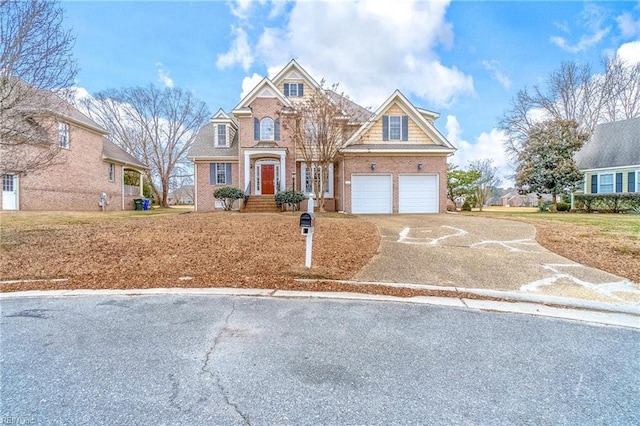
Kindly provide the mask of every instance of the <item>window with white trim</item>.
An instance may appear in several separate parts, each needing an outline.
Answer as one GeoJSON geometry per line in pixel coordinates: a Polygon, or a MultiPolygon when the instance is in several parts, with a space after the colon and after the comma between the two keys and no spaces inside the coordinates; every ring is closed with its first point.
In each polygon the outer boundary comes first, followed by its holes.
{"type": "Polygon", "coordinates": [[[401,131],[402,125],[401,116],[389,116],[389,140],[401,140],[401,131]]]}
{"type": "Polygon", "coordinates": [[[227,146],[227,125],[217,125],[216,144],[216,146],[222,147],[227,146]]]}
{"type": "Polygon", "coordinates": [[[333,198],[333,188],[334,184],[333,165],[329,165],[328,178],[326,184],[323,179],[322,167],[314,164],[311,166],[312,170],[310,173],[306,163],[302,163],[301,168],[302,182],[304,186],[302,191],[308,196],[314,194],[314,183],[325,190],[325,197],[329,198],[333,198]]]}
{"type": "Polygon", "coordinates": [[[275,136],[274,127],[274,120],[268,117],[264,117],[260,122],[260,140],[269,141],[273,141],[275,136]]]}
{"type": "Polygon", "coordinates": [[[599,175],[599,193],[613,193],[614,191],[614,174],[612,173],[610,174],[603,174],[599,175]]]}
{"type": "Polygon", "coordinates": [[[210,185],[228,185],[232,184],[232,163],[210,163],[210,185]]]}
{"type": "Polygon", "coordinates": [[[288,97],[303,97],[304,95],[304,88],[303,83],[285,83],[284,86],[284,95],[288,97]]]}
{"type": "Polygon", "coordinates": [[[69,126],[68,124],[63,122],[59,122],[58,125],[58,139],[59,145],[60,147],[68,149],[69,147],[69,126]]]}
{"type": "Polygon", "coordinates": [[[109,163],[108,166],[108,175],[110,183],[115,181],[115,164],[111,163],[109,163]]]}
{"type": "Polygon", "coordinates": [[[226,177],[226,168],[224,163],[217,163],[216,166],[216,183],[219,184],[225,184],[227,180],[226,177]]]}

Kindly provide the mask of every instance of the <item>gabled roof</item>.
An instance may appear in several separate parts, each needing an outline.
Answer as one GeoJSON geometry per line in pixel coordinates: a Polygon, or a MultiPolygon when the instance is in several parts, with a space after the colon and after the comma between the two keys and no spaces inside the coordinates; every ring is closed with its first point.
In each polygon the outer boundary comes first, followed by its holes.
{"type": "Polygon", "coordinates": [[[186,157],[191,160],[204,159],[223,158],[238,157],[238,133],[236,131],[229,147],[216,147],[212,144],[215,139],[215,123],[210,122],[204,125],[198,132],[186,157]]]}
{"type": "Polygon", "coordinates": [[[221,123],[226,123],[230,124],[235,128],[237,129],[237,122],[236,122],[234,117],[229,115],[221,108],[212,116],[211,120],[212,122],[221,123]]]}
{"type": "Polygon", "coordinates": [[[258,97],[271,97],[279,99],[283,105],[291,107],[291,103],[278,89],[271,80],[266,77],[265,76],[259,84],[255,86],[253,90],[241,100],[239,104],[232,110],[232,114],[242,114],[243,112],[250,113],[249,107],[254,100],[258,97]]]}
{"type": "Polygon", "coordinates": [[[374,116],[373,112],[361,106],[350,100],[350,99],[331,90],[326,90],[327,95],[335,102],[340,105],[344,108],[344,113],[348,115],[351,121],[355,123],[363,123],[368,121],[374,116]]]}
{"type": "Polygon", "coordinates": [[[271,79],[276,86],[280,84],[284,80],[290,78],[291,73],[297,73],[301,79],[312,85],[316,88],[318,88],[321,86],[299,65],[295,59],[292,59],[282,70],[271,79]]]}
{"type": "Polygon", "coordinates": [[[420,111],[397,89],[378,109],[368,123],[364,125],[349,138],[342,148],[348,151],[365,149],[372,150],[384,149],[388,150],[396,148],[399,149],[410,148],[414,150],[421,148],[432,151],[437,150],[449,152],[454,152],[456,149],[433,125],[423,114],[425,110],[420,111]],[[398,144],[390,143],[361,146],[355,143],[374,126],[393,105],[400,107],[412,120],[423,131],[435,142],[436,146],[424,146],[413,144],[398,144]]]}
{"type": "Polygon", "coordinates": [[[147,166],[105,137],[103,137],[103,146],[102,155],[104,160],[111,160],[115,162],[120,164],[132,166],[136,168],[143,169],[150,169],[147,166]]]}
{"type": "Polygon", "coordinates": [[[603,169],[616,167],[635,166],[640,166],[640,117],[625,120],[601,124],[596,127],[591,137],[579,151],[575,155],[575,160],[580,170],[603,169]]]}

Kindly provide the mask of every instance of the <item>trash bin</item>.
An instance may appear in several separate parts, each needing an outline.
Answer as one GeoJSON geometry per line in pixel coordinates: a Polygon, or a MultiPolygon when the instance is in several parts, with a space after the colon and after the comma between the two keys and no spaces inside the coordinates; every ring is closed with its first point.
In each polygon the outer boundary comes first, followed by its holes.
{"type": "Polygon", "coordinates": [[[135,210],[143,210],[143,199],[134,199],[135,206],[135,210]]]}
{"type": "Polygon", "coordinates": [[[145,198],[143,202],[143,210],[149,210],[150,200],[151,199],[145,198]]]}

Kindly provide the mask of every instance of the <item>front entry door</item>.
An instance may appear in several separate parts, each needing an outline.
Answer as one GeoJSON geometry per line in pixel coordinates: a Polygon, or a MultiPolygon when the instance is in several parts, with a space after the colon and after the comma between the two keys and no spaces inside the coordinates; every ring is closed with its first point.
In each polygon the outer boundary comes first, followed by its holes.
{"type": "Polygon", "coordinates": [[[271,195],[275,194],[274,181],[274,174],[275,166],[272,164],[266,164],[261,166],[261,195],[271,195]]]}
{"type": "Polygon", "coordinates": [[[17,190],[18,188],[17,175],[6,174],[2,176],[2,210],[17,210],[18,206],[17,199],[17,190]]]}

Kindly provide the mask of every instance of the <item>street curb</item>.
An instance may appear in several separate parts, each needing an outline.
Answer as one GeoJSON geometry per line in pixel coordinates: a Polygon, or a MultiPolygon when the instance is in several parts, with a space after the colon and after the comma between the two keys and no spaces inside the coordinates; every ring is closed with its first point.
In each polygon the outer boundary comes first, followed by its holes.
{"type": "Polygon", "coordinates": [[[447,286],[426,285],[410,283],[369,282],[342,280],[296,279],[299,282],[328,282],[361,286],[381,286],[397,288],[403,288],[415,290],[448,291],[454,293],[466,293],[484,297],[502,299],[507,301],[522,302],[549,305],[554,305],[564,307],[636,315],[640,315],[640,304],[634,305],[621,305],[604,302],[599,302],[581,299],[508,291],[447,286]]]}
{"type": "MultiPolygon", "coordinates": [[[[522,314],[581,321],[597,324],[640,329],[640,315],[638,309],[629,309],[614,311],[605,308],[611,308],[611,304],[589,303],[579,303],[569,304],[575,299],[561,298],[536,297],[527,299],[521,294],[489,290],[467,289],[452,287],[422,286],[419,288],[448,289],[502,299],[501,301],[472,299],[459,297],[442,297],[426,296],[404,297],[347,292],[325,292],[232,288],[165,288],[118,290],[65,290],[31,291],[0,293],[0,300],[18,298],[104,296],[139,296],[172,295],[233,296],[298,299],[324,299],[374,301],[419,304],[484,311],[522,314]],[[516,296],[510,301],[506,295],[516,296]],[[563,303],[550,303],[549,299],[563,303]]],[[[402,287],[402,284],[394,283],[393,287],[402,287]]],[[[374,285],[384,285],[382,282],[374,285]]]]}

